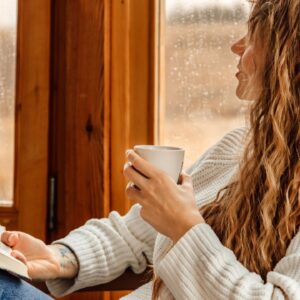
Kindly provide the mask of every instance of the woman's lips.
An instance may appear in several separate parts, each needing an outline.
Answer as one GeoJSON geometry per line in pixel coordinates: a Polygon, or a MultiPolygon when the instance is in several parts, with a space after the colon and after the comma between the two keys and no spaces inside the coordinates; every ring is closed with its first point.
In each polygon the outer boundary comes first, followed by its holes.
{"type": "Polygon", "coordinates": [[[240,81],[248,81],[248,77],[247,76],[244,72],[240,71],[235,74],[236,78],[240,81]]]}
{"type": "Polygon", "coordinates": [[[238,79],[239,74],[241,74],[241,71],[237,72],[235,75],[238,79]]]}

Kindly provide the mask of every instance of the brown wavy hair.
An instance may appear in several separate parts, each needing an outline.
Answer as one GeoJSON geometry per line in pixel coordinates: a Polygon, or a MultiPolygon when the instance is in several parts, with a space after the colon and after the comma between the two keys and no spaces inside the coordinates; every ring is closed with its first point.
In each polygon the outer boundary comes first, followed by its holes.
{"type": "MultiPolygon", "coordinates": [[[[265,58],[261,76],[262,91],[259,97],[253,101],[250,112],[250,129],[248,139],[238,173],[233,182],[220,191],[214,201],[199,209],[205,220],[213,229],[224,245],[232,250],[238,259],[249,271],[259,273],[265,281],[267,274],[285,254],[291,239],[295,236],[300,224],[300,162],[299,158],[300,148],[300,0],[258,0],[252,1],[252,9],[248,23],[248,36],[263,46],[265,58]]],[[[162,280],[154,275],[153,294],[152,299],[158,299],[162,280]]]]}

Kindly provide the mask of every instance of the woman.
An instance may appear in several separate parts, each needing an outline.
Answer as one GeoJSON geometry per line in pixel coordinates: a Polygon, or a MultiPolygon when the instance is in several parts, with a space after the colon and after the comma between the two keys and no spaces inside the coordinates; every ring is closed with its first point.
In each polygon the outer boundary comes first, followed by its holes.
{"type": "Polygon", "coordinates": [[[155,279],[123,299],[300,299],[300,233],[298,233],[300,221],[300,162],[299,158],[300,136],[300,0],[256,0],[250,17],[248,34],[232,46],[232,51],[240,57],[239,65],[237,94],[239,98],[253,101],[250,117],[250,130],[238,129],[228,134],[200,158],[181,178],[181,184],[176,185],[169,177],[149,164],[131,151],[126,152],[129,163],[124,166],[124,174],[130,182],[126,190],[129,197],[136,203],[124,217],[113,211],[107,219],[92,220],[49,247],[25,233],[5,232],[1,239],[14,249],[14,255],[27,263],[31,277],[47,280],[48,287],[54,296],[61,296],[81,288],[109,281],[117,277],[129,266],[137,273],[142,272],[150,262],[154,267],[155,279]]]}

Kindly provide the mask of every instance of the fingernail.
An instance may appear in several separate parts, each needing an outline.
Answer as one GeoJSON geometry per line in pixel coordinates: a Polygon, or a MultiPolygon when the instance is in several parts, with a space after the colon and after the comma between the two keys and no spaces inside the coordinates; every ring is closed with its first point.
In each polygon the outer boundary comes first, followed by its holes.
{"type": "Polygon", "coordinates": [[[126,156],[127,156],[133,152],[132,149],[128,149],[127,151],[126,149],[126,156]]]}
{"type": "Polygon", "coordinates": [[[125,169],[132,166],[133,165],[129,162],[128,162],[124,165],[124,169],[125,169]]]}

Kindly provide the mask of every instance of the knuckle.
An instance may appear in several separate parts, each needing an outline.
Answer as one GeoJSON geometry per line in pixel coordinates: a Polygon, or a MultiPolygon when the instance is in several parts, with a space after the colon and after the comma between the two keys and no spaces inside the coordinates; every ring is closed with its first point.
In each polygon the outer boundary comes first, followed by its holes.
{"type": "Polygon", "coordinates": [[[156,193],[156,189],[155,185],[151,184],[149,184],[147,191],[146,189],[147,195],[149,195],[150,197],[154,197],[156,193]]]}
{"type": "Polygon", "coordinates": [[[161,172],[159,173],[157,173],[153,178],[153,182],[157,185],[161,185],[165,183],[167,178],[166,174],[165,174],[161,172]]]}
{"type": "Polygon", "coordinates": [[[153,177],[152,176],[151,181],[153,185],[158,184],[160,183],[161,179],[159,174],[155,173],[153,177]]]}

